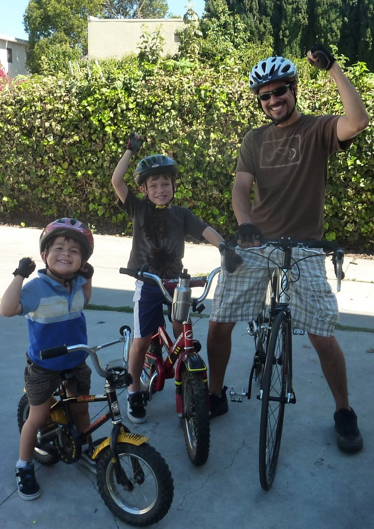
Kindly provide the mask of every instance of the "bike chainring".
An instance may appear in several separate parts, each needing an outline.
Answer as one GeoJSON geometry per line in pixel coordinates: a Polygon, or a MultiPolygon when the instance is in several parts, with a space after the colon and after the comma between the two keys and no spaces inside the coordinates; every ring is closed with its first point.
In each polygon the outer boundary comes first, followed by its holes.
{"type": "Polygon", "coordinates": [[[79,434],[75,428],[71,428],[67,426],[62,426],[60,430],[58,437],[54,442],[57,451],[62,461],[68,464],[75,463],[81,456],[82,449],[80,441],[78,440],[79,434]]]}

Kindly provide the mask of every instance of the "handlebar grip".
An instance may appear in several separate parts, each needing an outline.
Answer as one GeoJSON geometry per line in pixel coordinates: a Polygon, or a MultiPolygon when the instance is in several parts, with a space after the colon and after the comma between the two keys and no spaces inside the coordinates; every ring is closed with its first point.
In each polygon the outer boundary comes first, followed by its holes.
{"type": "Polygon", "coordinates": [[[306,246],[310,248],[314,248],[319,249],[330,251],[338,251],[339,247],[339,244],[335,241],[328,241],[322,240],[320,241],[310,241],[305,243],[306,246]]]}
{"type": "Polygon", "coordinates": [[[139,271],[134,269],[129,268],[125,268],[121,267],[119,270],[119,273],[122,274],[128,275],[134,277],[134,278],[138,278],[139,276],[139,271]]]}
{"type": "Polygon", "coordinates": [[[43,350],[40,351],[40,355],[41,359],[47,359],[56,357],[61,356],[65,354],[67,355],[68,353],[68,349],[66,345],[62,345],[64,346],[61,346],[50,348],[43,350]]]}

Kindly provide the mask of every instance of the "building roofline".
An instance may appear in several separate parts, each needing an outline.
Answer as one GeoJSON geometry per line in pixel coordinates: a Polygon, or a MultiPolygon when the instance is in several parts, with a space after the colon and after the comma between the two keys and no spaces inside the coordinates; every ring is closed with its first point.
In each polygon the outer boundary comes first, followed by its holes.
{"type": "Polygon", "coordinates": [[[0,40],[5,40],[11,42],[16,43],[27,46],[29,45],[29,41],[15,37],[10,36],[5,34],[0,33],[0,40]]]}
{"type": "Polygon", "coordinates": [[[91,22],[103,22],[107,23],[112,22],[123,22],[130,23],[145,24],[148,22],[170,23],[173,22],[183,22],[183,18],[168,18],[160,19],[162,18],[156,19],[133,19],[127,18],[125,19],[121,18],[107,19],[99,18],[91,16],[88,16],[88,21],[91,22]]]}

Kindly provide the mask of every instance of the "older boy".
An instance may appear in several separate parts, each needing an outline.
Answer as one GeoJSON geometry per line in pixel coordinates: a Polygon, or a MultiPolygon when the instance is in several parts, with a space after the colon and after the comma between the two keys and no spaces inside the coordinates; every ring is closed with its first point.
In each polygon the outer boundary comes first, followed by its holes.
{"type": "MultiPolygon", "coordinates": [[[[149,271],[158,275],[164,279],[178,277],[183,268],[182,261],[184,254],[184,242],[187,234],[197,240],[205,239],[217,247],[224,240],[215,230],[202,221],[188,209],[171,204],[176,188],[176,180],[178,173],[177,163],[169,157],[159,154],[149,156],[140,161],[134,173],[135,183],[139,186],[144,198],[138,199],[124,181],[124,176],[128,168],[131,157],[139,149],[143,138],[139,135],[132,135],[127,145],[127,149],[114,171],[112,178],[112,184],[119,198],[119,204],[133,220],[133,243],[128,266],[137,269],[146,263],[150,267],[149,271]]],[[[133,378],[133,383],[129,388],[127,415],[133,423],[143,423],[146,419],[144,396],[140,389],[140,377],[147,349],[150,344],[152,335],[155,329],[164,323],[162,306],[164,298],[158,287],[137,281],[134,299],[135,303],[134,314],[134,338],[129,357],[129,371],[133,378]]],[[[175,336],[181,332],[176,321],[173,326],[175,336]]]]}

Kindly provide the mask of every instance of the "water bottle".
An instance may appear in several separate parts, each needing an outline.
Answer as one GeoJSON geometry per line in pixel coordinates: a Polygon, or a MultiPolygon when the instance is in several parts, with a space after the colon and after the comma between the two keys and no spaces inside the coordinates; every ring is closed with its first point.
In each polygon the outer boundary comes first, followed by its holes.
{"type": "Polygon", "coordinates": [[[179,275],[179,279],[178,284],[174,291],[173,300],[171,319],[174,321],[183,322],[188,320],[190,307],[191,295],[190,280],[191,276],[188,274],[186,269],[183,269],[182,273],[179,275]]]}

